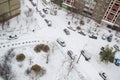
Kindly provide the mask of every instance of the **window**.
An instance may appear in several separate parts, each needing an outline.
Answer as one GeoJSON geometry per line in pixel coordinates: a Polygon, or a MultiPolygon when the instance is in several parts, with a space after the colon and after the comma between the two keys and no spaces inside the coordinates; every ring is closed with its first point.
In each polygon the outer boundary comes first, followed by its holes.
{"type": "Polygon", "coordinates": [[[118,6],[120,5],[115,3],[116,6],[118,6]]]}
{"type": "Polygon", "coordinates": [[[73,6],[74,2],[74,0],[64,0],[64,3],[69,4],[67,5],[73,6]]]}
{"type": "Polygon", "coordinates": [[[112,13],[110,13],[110,15],[115,15],[112,13]]]}
{"type": "Polygon", "coordinates": [[[90,15],[92,15],[93,11],[94,10],[96,5],[96,1],[94,0],[85,0],[84,14],[85,13],[86,13],[90,15]]]}
{"type": "Polygon", "coordinates": [[[106,0],[106,3],[109,3],[110,1],[111,0],[106,0]]]}

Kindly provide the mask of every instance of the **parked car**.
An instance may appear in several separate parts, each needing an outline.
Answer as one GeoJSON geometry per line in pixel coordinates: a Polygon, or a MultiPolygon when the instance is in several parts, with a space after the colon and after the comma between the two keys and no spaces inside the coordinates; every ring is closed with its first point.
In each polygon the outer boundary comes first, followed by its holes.
{"type": "Polygon", "coordinates": [[[14,34],[8,36],[8,40],[18,39],[17,38],[19,37],[16,35],[12,35],[14,34]]]}
{"type": "Polygon", "coordinates": [[[56,41],[63,47],[67,46],[66,45],[65,40],[64,42],[61,38],[56,38],[58,39],[56,41]]]}
{"type": "Polygon", "coordinates": [[[114,50],[120,51],[119,47],[116,43],[113,47],[116,49],[114,50]]]}
{"type": "Polygon", "coordinates": [[[68,50],[67,53],[71,59],[74,59],[72,55],[73,55],[73,51],[72,50],[68,50]]]}
{"type": "Polygon", "coordinates": [[[112,40],[113,35],[111,35],[107,37],[107,41],[109,42],[113,41],[112,40]]]}
{"type": "Polygon", "coordinates": [[[46,9],[42,9],[45,14],[48,14],[48,10],[46,9]]]}
{"type": "Polygon", "coordinates": [[[79,31],[78,33],[84,36],[86,36],[86,35],[83,31],[79,31]]]}
{"type": "Polygon", "coordinates": [[[66,29],[62,30],[67,34],[65,35],[70,35],[70,33],[68,29],[66,29]]]}
{"type": "Polygon", "coordinates": [[[66,27],[69,29],[73,31],[75,31],[77,30],[71,27],[66,27]]]}
{"type": "Polygon", "coordinates": [[[39,12],[40,15],[43,19],[45,16],[40,10],[39,12]]]}
{"type": "Polygon", "coordinates": [[[92,58],[91,57],[85,50],[81,50],[81,53],[84,57],[86,61],[88,61],[92,58]]]}
{"type": "Polygon", "coordinates": [[[97,36],[93,35],[91,35],[88,37],[95,39],[97,39],[97,36]]]}
{"type": "Polygon", "coordinates": [[[105,72],[99,72],[99,74],[103,79],[104,80],[109,80],[105,72]]]}
{"type": "Polygon", "coordinates": [[[50,20],[44,19],[48,26],[52,26],[52,21],[50,20]]]}
{"type": "Polygon", "coordinates": [[[120,66],[120,59],[118,58],[115,59],[115,64],[116,66],[120,66]]]}
{"type": "Polygon", "coordinates": [[[106,40],[107,38],[107,37],[104,33],[101,38],[103,39],[101,40],[106,40]]]}

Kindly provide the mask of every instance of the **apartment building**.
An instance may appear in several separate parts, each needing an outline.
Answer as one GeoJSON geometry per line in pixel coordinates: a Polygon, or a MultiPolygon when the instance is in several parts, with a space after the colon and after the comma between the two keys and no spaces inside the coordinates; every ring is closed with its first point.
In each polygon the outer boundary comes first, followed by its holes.
{"type": "Polygon", "coordinates": [[[105,14],[104,15],[103,19],[114,24],[116,24],[120,25],[120,0],[111,0],[111,1],[107,9],[105,14]]]}
{"type": "Polygon", "coordinates": [[[118,24],[116,25],[120,26],[120,0],[52,0],[53,2],[63,7],[64,8],[65,8],[72,11],[76,13],[78,13],[85,16],[93,19],[97,22],[99,23],[106,22],[106,24],[112,23],[112,25],[118,24]]]}
{"type": "Polygon", "coordinates": [[[13,17],[14,17],[20,14],[20,0],[0,0],[0,22],[3,22],[12,18],[13,17]]]}

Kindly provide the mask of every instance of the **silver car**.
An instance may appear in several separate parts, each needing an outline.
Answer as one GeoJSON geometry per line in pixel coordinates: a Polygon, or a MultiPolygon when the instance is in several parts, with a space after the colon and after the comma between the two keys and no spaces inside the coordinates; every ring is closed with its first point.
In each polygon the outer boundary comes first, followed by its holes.
{"type": "Polygon", "coordinates": [[[16,35],[9,35],[8,38],[8,40],[13,40],[18,38],[18,36],[16,35]]]}
{"type": "Polygon", "coordinates": [[[70,33],[68,29],[64,29],[63,31],[64,31],[66,35],[70,35],[70,33]]]}
{"type": "Polygon", "coordinates": [[[56,42],[57,41],[62,47],[65,47],[66,46],[65,41],[64,42],[61,38],[57,38],[56,42]]]}

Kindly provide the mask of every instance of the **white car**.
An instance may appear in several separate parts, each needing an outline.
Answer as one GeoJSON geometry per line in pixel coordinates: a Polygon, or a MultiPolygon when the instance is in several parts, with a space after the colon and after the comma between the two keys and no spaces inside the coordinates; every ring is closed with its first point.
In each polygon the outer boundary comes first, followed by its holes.
{"type": "Polygon", "coordinates": [[[8,40],[18,39],[17,38],[19,37],[16,35],[12,35],[14,34],[8,36],[8,40]]]}
{"type": "Polygon", "coordinates": [[[48,26],[52,26],[52,21],[50,20],[44,19],[48,26]]]}
{"type": "Polygon", "coordinates": [[[63,31],[64,31],[66,35],[70,35],[70,33],[68,29],[64,29],[63,31]]]}
{"type": "Polygon", "coordinates": [[[65,41],[64,41],[60,38],[59,37],[56,41],[63,47],[65,47],[66,46],[65,41]]]}
{"type": "Polygon", "coordinates": [[[91,55],[86,51],[85,50],[81,50],[81,53],[87,62],[88,61],[91,59],[91,55]]]}

